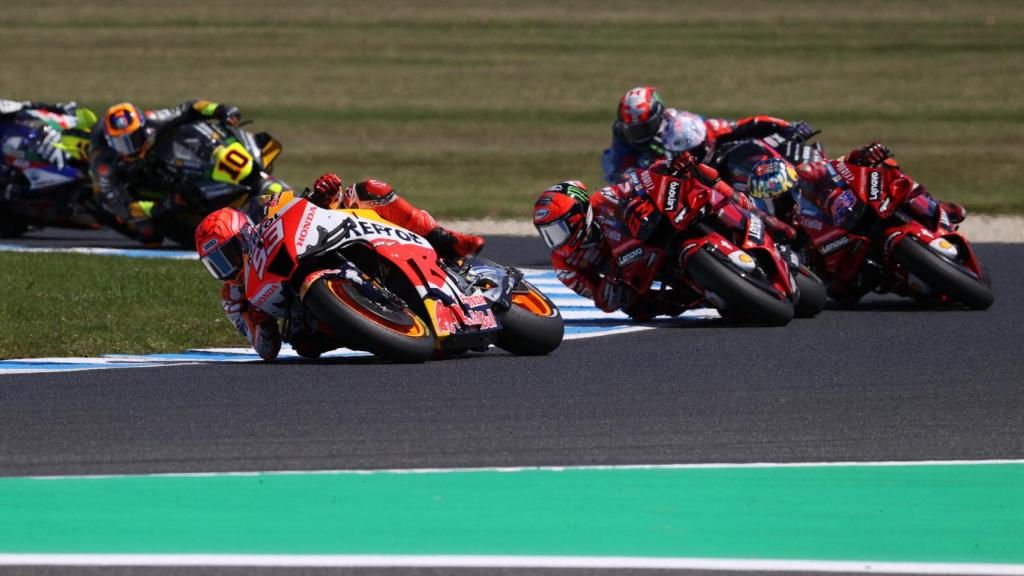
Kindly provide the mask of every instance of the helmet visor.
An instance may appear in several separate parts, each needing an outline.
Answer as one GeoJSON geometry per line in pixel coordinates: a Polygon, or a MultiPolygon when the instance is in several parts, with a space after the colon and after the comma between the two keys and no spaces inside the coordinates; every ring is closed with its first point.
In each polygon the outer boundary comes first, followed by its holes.
{"type": "Polygon", "coordinates": [[[553,250],[565,245],[572,237],[573,231],[564,217],[552,222],[537,226],[538,230],[548,247],[553,250]]]}
{"type": "Polygon", "coordinates": [[[643,144],[651,140],[657,133],[660,127],[662,119],[661,115],[655,115],[646,121],[632,124],[628,124],[620,121],[619,123],[621,132],[626,141],[634,145],[638,145],[643,144]]]}
{"type": "Polygon", "coordinates": [[[130,157],[138,153],[142,148],[145,141],[145,135],[143,130],[136,130],[134,132],[117,136],[107,135],[107,140],[111,147],[120,155],[126,157],[130,157]]]}
{"type": "Polygon", "coordinates": [[[238,237],[234,237],[221,245],[216,247],[200,259],[211,274],[219,280],[226,281],[235,278],[242,267],[243,255],[241,242],[238,237]]]}

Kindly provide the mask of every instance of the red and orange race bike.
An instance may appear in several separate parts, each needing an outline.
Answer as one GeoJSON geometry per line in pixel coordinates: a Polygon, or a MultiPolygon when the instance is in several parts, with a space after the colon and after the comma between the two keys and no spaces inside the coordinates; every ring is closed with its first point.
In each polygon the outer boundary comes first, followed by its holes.
{"type": "Polygon", "coordinates": [[[650,171],[629,175],[635,194],[646,195],[653,210],[627,239],[613,248],[622,280],[639,292],[650,293],[656,280],[670,292],[662,298],[691,307],[709,305],[719,310],[725,317],[751,320],[771,325],[785,325],[795,316],[794,306],[801,297],[799,283],[770,235],[761,216],[742,208],[726,195],[692,177],[683,179],[650,171]]]}
{"type": "Polygon", "coordinates": [[[842,158],[825,163],[832,187],[830,192],[809,198],[797,192],[797,223],[810,239],[810,247],[806,252],[813,267],[830,285],[833,296],[849,302],[870,291],[891,292],[933,302],[958,302],[974,309],[987,309],[993,302],[989,272],[981,266],[966,238],[953,226],[942,207],[922,194],[914,194],[914,183],[891,160],[879,167],[857,166],[842,158]]]}
{"type": "Polygon", "coordinates": [[[286,192],[273,201],[251,240],[244,276],[248,301],[270,315],[309,327],[336,344],[398,361],[416,361],[473,350],[483,350],[493,344],[515,354],[548,354],[561,344],[564,327],[560,312],[549,298],[523,278],[522,272],[478,257],[443,262],[425,238],[385,220],[372,210],[328,210],[286,192]]]}

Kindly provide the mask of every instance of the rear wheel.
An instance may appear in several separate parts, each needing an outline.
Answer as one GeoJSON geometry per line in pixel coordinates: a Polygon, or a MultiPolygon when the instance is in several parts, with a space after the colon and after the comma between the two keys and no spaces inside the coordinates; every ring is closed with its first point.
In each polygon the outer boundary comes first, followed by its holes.
{"type": "Polygon", "coordinates": [[[933,290],[967,306],[972,309],[981,310],[989,308],[993,302],[994,296],[986,284],[970,275],[961,266],[942,257],[910,237],[906,237],[894,250],[893,258],[911,274],[919,278],[933,290]]]}
{"type": "Polygon", "coordinates": [[[794,275],[799,293],[799,298],[795,306],[795,315],[800,318],[807,318],[814,317],[824,309],[828,300],[827,290],[823,282],[811,271],[802,265],[794,275]]]}
{"type": "Polygon", "coordinates": [[[727,312],[730,316],[736,314],[748,317],[756,321],[776,326],[786,325],[794,317],[794,307],[789,301],[777,298],[743,278],[740,274],[705,250],[698,250],[690,259],[685,272],[722,300],[727,312]]]}
{"type": "Polygon", "coordinates": [[[402,362],[421,362],[433,357],[435,346],[434,337],[428,325],[403,302],[396,297],[385,298],[372,292],[379,286],[372,285],[372,290],[361,290],[353,281],[342,278],[322,278],[315,281],[306,293],[304,302],[317,318],[329,326],[337,337],[353,348],[368,351],[385,359],[402,362]]]}
{"type": "Polygon", "coordinates": [[[498,347],[518,355],[546,355],[556,349],[562,341],[564,334],[564,323],[559,311],[552,301],[537,288],[525,280],[519,280],[512,294],[512,306],[502,319],[502,330],[496,343],[498,347]]]}

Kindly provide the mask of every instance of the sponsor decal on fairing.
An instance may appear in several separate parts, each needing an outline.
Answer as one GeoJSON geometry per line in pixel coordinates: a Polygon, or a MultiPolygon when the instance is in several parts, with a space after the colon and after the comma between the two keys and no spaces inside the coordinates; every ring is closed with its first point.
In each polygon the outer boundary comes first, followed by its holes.
{"type": "Polygon", "coordinates": [[[880,171],[872,171],[869,175],[869,200],[874,202],[880,200],[882,193],[882,177],[880,171]]]}
{"type": "Polygon", "coordinates": [[[680,184],[678,180],[672,180],[668,185],[665,204],[665,212],[672,212],[676,207],[679,194],[680,184]]]}
{"type": "Polygon", "coordinates": [[[642,247],[638,247],[625,254],[619,257],[618,262],[619,265],[622,266],[638,258],[642,255],[644,251],[642,247]]]}
{"type": "Polygon", "coordinates": [[[826,256],[834,252],[847,245],[850,241],[849,236],[842,236],[826,244],[820,248],[821,254],[826,256]]]}

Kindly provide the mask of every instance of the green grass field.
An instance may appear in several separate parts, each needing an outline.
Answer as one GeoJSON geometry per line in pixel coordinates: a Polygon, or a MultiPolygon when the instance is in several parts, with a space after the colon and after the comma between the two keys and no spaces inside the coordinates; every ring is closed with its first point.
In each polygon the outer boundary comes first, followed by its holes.
{"type": "MultiPolygon", "coordinates": [[[[823,140],[834,155],[877,138],[891,145],[906,169],[941,197],[960,201],[977,211],[1024,212],[1019,183],[1024,144],[1024,4],[992,0],[837,3],[830,1],[633,3],[603,0],[292,2],[157,1],[65,3],[43,1],[5,3],[0,11],[0,97],[52,101],[76,100],[100,110],[122,99],[157,108],[200,96],[234,104],[286,145],[277,173],[299,189],[328,169],[348,180],[373,176],[392,182],[415,203],[443,218],[486,216],[527,218],[535,196],[549,184],[572,177],[600,183],[599,157],[608,140],[617,100],[633,85],[655,84],[669,105],[728,118],[764,113],[807,121],[824,130],[823,140]]],[[[11,290],[0,303],[0,320],[12,329],[0,330],[0,357],[167,351],[193,346],[242,344],[219,312],[216,285],[197,263],[126,261],[100,257],[0,255],[0,281],[11,290]]]]}
{"type": "Polygon", "coordinates": [[[156,108],[199,96],[232,103],[286,144],[277,173],[300,189],[325,170],[337,170],[346,180],[371,176],[391,181],[411,199],[443,217],[527,217],[533,198],[547,185],[569,177],[600,183],[599,156],[608,141],[617,100],[627,88],[645,83],[657,86],[669,105],[723,118],[768,113],[791,119],[803,119],[824,130],[823,140],[834,155],[877,138],[891,145],[906,169],[940,195],[981,211],[1024,211],[1017,178],[1024,150],[1024,3],[998,1],[945,1],[642,3],[600,0],[541,1],[339,2],[326,1],[293,3],[161,2],[17,3],[0,10],[2,97],[48,100],[76,99],[100,109],[123,99],[156,108]]]}
{"type": "Polygon", "coordinates": [[[0,286],[4,286],[5,296],[0,301],[0,317],[4,320],[0,334],[0,359],[60,356],[93,356],[104,353],[178,352],[194,346],[246,346],[245,340],[237,334],[221,311],[218,284],[197,261],[144,260],[129,258],[68,254],[34,254],[0,253],[0,286]]]}

